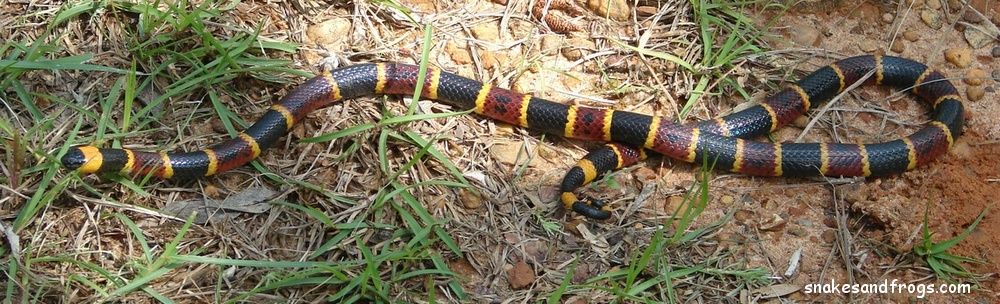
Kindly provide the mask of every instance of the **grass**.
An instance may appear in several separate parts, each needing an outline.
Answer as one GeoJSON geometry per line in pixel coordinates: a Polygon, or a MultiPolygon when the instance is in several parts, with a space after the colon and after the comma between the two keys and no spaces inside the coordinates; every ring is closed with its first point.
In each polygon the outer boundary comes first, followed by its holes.
{"type": "Polygon", "coordinates": [[[928,206],[925,206],[924,219],[924,223],[922,226],[922,233],[921,242],[913,248],[913,253],[931,269],[937,277],[951,284],[957,284],[958,282],[970,280],[978,286],[979,282],[975,279],[980,276],[966,269],[963,263],[985,264],[985,262],[948,253],[947,251],[956,245],[968,236],[988,213],[989,207],[983,210],[977,218],[961,233],[956,237],[937,243],[933,242],[932,238],[935,233],[931,232],[929,226],[929,213],[930,207],[928,201],[928,206]]]}

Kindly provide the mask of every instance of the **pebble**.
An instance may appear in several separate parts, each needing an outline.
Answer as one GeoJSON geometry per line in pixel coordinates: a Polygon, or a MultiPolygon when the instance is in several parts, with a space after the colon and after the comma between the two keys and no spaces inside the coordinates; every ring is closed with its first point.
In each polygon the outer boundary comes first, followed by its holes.
{"type": "Polygon", "coordinates": [[[834,243],[836,240],[836,235],[834,231],[835,230],[825,230],[821,233],[821,237],[825,243],[830,244],[834,243]]]}
{"type": "Polygon", "coordinates": [[[1000,69],[996,69],[991,72],[991,78],[1000,80],[1000,69]]]}
{"type": "Polygon", "coordinates": [[[981,100],[985,95],[985,89],[980,86],[970,86],[966,88],[966,94],[969,101],[973,101],[973,102],[981,100]]]}
{"type": "Polygon", "coordinates": [[[750,210],[743,209],[739,209],[741,210],[738,210],[734,213],[733,218],[736,222],[741,224],[745,224],[749,223],[749,221],[755,217],[755,212],[754,212],[750,210]]]}
{"type": "Polygon", "coordinates": [[[984,47],[994,41],[994,38],[983,31],[973,27],[967,27],[963,32],[965,40],[969,43],[969,45],[976,49],[984,47]]]}
{"type": "Polygon", "coordinates": [[[979,14],[971,10],[967,10],[963,17],[964,20],[970,23],[979,23],[985,20],[984,19],[980,14],[979,14]]]}
{"type": "Polygon", "coordinates": [[[941,8],[942,6],[940,0],[928,0],[924,1],[924,3],[929,9],[936,10],[941,8]]]}
{"type": "Polygon", "coordinates": [[[805,46],[819,46],[821,39],[821,32],[812,26],[807,24],[798,23],[793,25],[789,28],[790,34],[790,40],[797,44],[805,46]]]}
{"type": "Polygon", "coordinates": [[[983,69],[974,68],[967,71],[963,80],[966,83],[973,86],[978,86],[984,83],[987,76],[986,72],[983,69]]]}
{"type": "Polygon", "coordinates": [[[942,22],[940,13],[934,10],[925,9],[921,11],[920,16],[922,21],[931,28],[936,30],[941,28],[943,24],[942,22]]]}
{"type": "Polygon", "coordinates": [[[529,286],[535,281],[535,274],[531,267],[522,261],[515,264],[507,271],[510,287],[515,290],[519,290],[529,286]]]}
{"type": "Polygon", "coordinates": [[[562,50],[562,55],[571,61],[575,61],[580,59],[589,54],[596,48],[596,44],[593,41],[583,38],[578,37],[566,40],[570,47],[564,48],[562,50]]]}
{"type": "Polygon", "coordinates": [[[306,34],[311,40],[319,44],[332,44],[346,38],[351,30],[352,25],[349,19],[345,18],[334,18],[309,27],[306,34]]]}
{"type": "Polygon", "coordinates": [[[625,0],[589,0],[587,3],[587,7],[597,14],[598,16],[605,17],[618,21],[626,21],[630,18],[631,9],[625,0]]]}
{"type": "Polygon", "coordinates": [[[894,17],[892,14],[888,13],[884,13],[883,15],[882,13],[882,20],[887,23],[892,23],[894,17]]]}
{"type": "Polygon", "coordinates": [[[900,54],[904,52],[905,48],[905,44],[900,41],[895,41],[890,48],[892,51],[898,54],[900,54]]]}
{"type": "Polygon", "coordinates": [[[554,54],[558,52],[563,42],[563,35],[546,35],[541,38],[540,48],[542,53],[548,55],[554,54]]]}
{"type": "Polygon", "coordinates": [[[468,51],[460,47],[456,44],[450,41],[445,44],[445,51],[455,63],[460,65],[464,65],[468,64],[472,62],[472,58],[468,51]]]}
{"type": "Polygon", "coordinates": [[[485,22],[476,25],[471,28],[471,32],[472,36],[480,40],[489,41],[497,41],[499,37],[499,30],[498,25],[491,22],[485,22]]]}
{"type": "Polygon", "coordinates": [[[802,228],[796,227],[795,228],[791,228],[787,230],[787,233],[798,237],[802,237],[808,235],[808,231],[802,228]]]}
{"type": "Polygon", "coordinates": [[[482,200],[476,193],[467,189],[462,189],[460,194],[460,198],[463,205],[466,209],[477,209],[481,206],[482,200]]]}
{"type": "Polygon", "coordinates": [[[764,221],[760,224],[759,229],[765,231],[773,232],[781,230],[785,228],[787,224],[787,220],[776,214],[773,214],[771,218],[764,221]]]}
{"type": "Polygon", "coordinates": [[[991,55],[995,58],[1000,58],[1000,46],[996,46],[992,48],[991,55]]]}
{"type": "Polygon", "coordinates": [[[903,38],[911,42],[915,42],[919,40],[920,36],[918,32],[914,30],[908,30],[903,33],[903,38]]]}
{"type": "Polygon", "coordinates": [[[878,44],[874,41],[866,39],[861,41],[858,45],[859,48],[862,52],[867,53],[874,53],[878,50],[879,50],[878,44]]]}
{"type": "Polygon", "coordinates": [[[952,49],[945,50],[944,55],[946,60],[951,63],[960,68],[965,68],[969,66],[972,62],[972,53],[971,49],[965,48],[956,48],[952,49]]]}
{"type": "Polygon", "coordinates": [[[684,202],[684,197],[679,195],[673,196],[668,197],[666,206],[664,211],[668,214],[673,214],[677,212],[683,213],[685,209],[684,202]]]}

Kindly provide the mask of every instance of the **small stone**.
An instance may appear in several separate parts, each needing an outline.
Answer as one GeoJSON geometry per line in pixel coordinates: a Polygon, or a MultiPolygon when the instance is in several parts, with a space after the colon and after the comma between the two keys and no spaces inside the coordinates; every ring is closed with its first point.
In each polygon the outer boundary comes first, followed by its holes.
{"type": "Polygon", "coordinates": [[[835,228],[837,227],[837,223],[835,219],[830,217],[827,217],[822,220],[822,223],[826,226],[830,228],[835,228]]]}
{"type": "Polygon", "coordinates": [[[472,36],[480,40],[487,41],[497,41],[499,37],[499,30],[498,25],[492,22],[485,22],[476,25],[471,28],[471,32],[472,36]]]}
{"type": "Polygon", "coordinates": [[[736,222],[741,224],[745,224],[749,223],[749,221],[755,217],[755,213],[753,211],[744,209],[739,209],[741,210],[738,210],[734,213],[733,218],[736,222]]]}
{"type": "Polygon", "coordinates": [[[513,265],[513,267],[507,271],[510,287],[515,290],[519,290],[530,286],[535,280],[535,275],[536,275],[529,265],[522,261],[513,265]]]}
{"type": "Polygon", "coordinates": [[[991,72],[991,77],[994,79],[1000,79],[1000,69],[996,69],[991,72]]]}
{"type": "Polygon", "coordinates": [[[890,48],[891,50],[892,51],[898,54],[902,54],[905,49],[905,44],[900,41],[895,41],[890,48]]]}
{"type": "Polygon", "coordinates": [[[991,55],[995,58],[1000,58],[1000,46],[994,46],[991,51],[991,55]]]}
{"type": "Polygon", "coordinates": [[[569,47],[562,49],[562,55],[571,61],[575,61],[581,59],[585,56],[589,54],[596,48],[596,45],[593,41],[583,38],[578,37],[567,40],[569,47]]]}
{"type": "Polygon", "coordinates": [[[796,217],[801,216],[805,214],[805,210],[801,208],[795,207],[789,207],[788,210],[789,215],[793,217],[796,217]]]}
{"type": "Polygon", "coordinates": [[[787,220],[786,220],[777,214],[773,214],[773,216],[761,223],[759,229],[765,231],[773,232],[781,230],[787,225],[787,220]]]}
{"type": "Polygon", "coordinates": [[[907,41],[914,42],[919,40],[920,36],[920,34],[916,31],[912,30],[908,30],[903,33],[903,38],[907,40],[907,41]]]}
{"type": "Polygon", "coordinates": [[[342,40],[349,36],[352,26],[351,21],[346,18],[334,18],[309,27],[306,32],[307,36],[313,41],[319,44],[333,44],[342,40]]]}
{"type": "Polygon", "coordinates": [[[542,53],[548,55],[554,54],[558,52],[563,43],[563,35],[546,35],[541,38],[540,48],[542,53]]]}
{"type": "Polygon", "coordinates": [[[445,45],[445,53],[447,53],[454,62],[460,65],[464,65],[468,64],[472,62],[472,58],[468,51],[460,47],[456,44],[452,42],[447,42],[445,45]]]}
{"type": "Polygon", "coordinates": [[[966,93],[968,100],[973,102],[981,100],[985,95],[985,89],[979,86],[970,86],[966,88],[966,93]]]}
{"type": "Polygon", "coordinates": [[[883,21],[887,23],[892,23],[894,17],[892,14],[888,13],[884,13],[883,15],[882,13],[882,21],[883,21]]]}
{"type": "Polygon", "coordinates": [[[969,45],[976,49],[981,48],[993,42],[994,38],[990,35],[979,29],[974,27],[967,27],[963,32],[965,40],[969,43],[969,45]]]}
{"type": "Polygon", "coordinates": [[[463,205],[467,209],[478,209],[481,205],[482,199],[472,191],[466,189],[462,189],[460,195],[460,199],[463,205]]]}
{"type": "Polygon", "coordinates": [[[618,21],[625,21],[629,19],[631,11],[631,9],[625,0],[589,0],[587,3],[587,7],[597,14],[598,16],[612,19],[618,21]]]}
{"type": "Polygon", "coordinates": [[[786,232],[790,234],[798,237],[802,237],[808,235],[808,231],[802,228],[796,227],[794,228],[789,228],[786,232]]]}
{"type": "Polygon", "coordinates": [[[836,235],[834,231],[832,230],[825,230],[821,233],[821,237],[825,243],[830,244],[834,243],[836,240],[836,235]]]}
{"type": "Polygon", "coordinates": [[[852,204],[856,203],[860,201],[866,201],[868,198],[868,188],[856,185],[850,184],[848,185],[844,185],[837,188],[839,191],[839,196],[846,202],[852,204]]]}
{"type": "Polygon", "coordinates": [[[966,21],[970,23],[980,23],[980,22],[984,21],[984,18],[979,14],[972,10],[967,10],[962,18],[966,21]]]}
{"type": "Polygon", "coordinates": [[[790,38],[794,43],[805,46],[818,46],[821,41],[821,32],[814,27],[807,24],[798,23],[793,25],[789,28],[790,38]]]}
{"type": "Polygon", "coordinates": [[[934,10],[923,9],[920,14],[921,19],[925,24],[931,28],[936,30],[941,28],[943,24],[942,22],[940,13],[934,10]]]}
{"type": "Polygon", "coordinates": [[[867,39],[865,39],[860,42],[858,46],[861,51],[865,53],[874,53],[879,50],[878,44],[874,41],[867,39]]]}
{"type": "Polygon", "coordinates": [[[967,84],[974,86],[978,86],[983,84],[985,82],[987,75],[985,71],[977,68],[973,68],[968,70],[964,77],[963,81],[967,84]]]}
{"type": "Polygon", "coordinates": [[[966,68],[971,64],[972,60],[972,53],[971,49],[965,48],[957,48],[945,50],[944,55],[946,60],[951,63],[960,68],[966,68]]]}
{"type": "Polygon", "coordinates": [[[684,196],[675,195],[675,196],[668,197],[666,206],[664,211],[668,214],[674,214],[675,212],[684,213],[684,196]]]}
{"type": "Polygon", "coordinates": [[[728,206],[732,205],[735,200],[733,196],[729,195],[723,195],[720,199],[720,204],[721,202],[722,206],[728,206]]]}
{"type": "Polygon", "coordinates": [[[925,0],[925,2],[924,2],[927,7],[928,8],[934,10],[940,9],[942,5],[941,4],[940,0],[925,0]]]}

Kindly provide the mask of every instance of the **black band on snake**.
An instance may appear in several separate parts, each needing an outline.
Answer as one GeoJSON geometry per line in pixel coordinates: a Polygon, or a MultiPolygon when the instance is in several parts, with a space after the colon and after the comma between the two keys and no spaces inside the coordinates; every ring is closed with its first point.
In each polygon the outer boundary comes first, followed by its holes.
{"type": "MultiPolygon", "coordinates": [[[[688,162],[699,161],[706,157],[721,169],[758,176],[872,176],[899,173],[927,163],[947,151],[962,132],[964,108],[956,88],[941,74],[920,63],[897,57],[869,55],[843,59],[818,70],[761,103],[745,110],[719,118],[691,124],[680,124],[643,114],[563,104],[500,88],[429,67],[422,92],[424,96],[504,122],[570,138],[608,142],[606,146],[590,153],[569,170],[561,185],[561,200],[567,207],[590,218],[608,219],[612,208],[597,200],[581,201],[572,193],[575,189],[594,180],[599,174],[633,164],[644,157],[647,150],[688,162]],[[892,141],[870,144],[812,143],[775,143],[743,140],[770,132],[803,114],[812,106],[831,98],[873,70],[874,75],[865,80],[865,84],[888,85],[909,91],[932,105],[932,120],[922,129],[911,135],[892,141]]],[[[73,147],[61,158],[64,167],[84,173],[113,172],[162,178],[194,178],[217,174],[249,163],[281,138],[311,111],[341,100],[374,94],[407,95],[415,90],[419,67],[405,64],[380,63],[354,65],[327,72],[307,81],[284,97],[251,126],[233,139],[199,151],[180,153],[156,153],[82,146],[73,147]]]]}

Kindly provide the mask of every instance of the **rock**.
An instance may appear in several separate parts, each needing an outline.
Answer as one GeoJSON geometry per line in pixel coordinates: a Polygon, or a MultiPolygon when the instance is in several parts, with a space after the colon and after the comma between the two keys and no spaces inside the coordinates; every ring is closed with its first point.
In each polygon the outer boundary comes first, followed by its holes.
{"type": "Polygon", "coordinates": [[[732,205],[733,204],[735,200],[733,196],[726,194],[728,195],[724,195],[720,198],[720,202],[722,205],[727,207],[732,205]]]}
{"type": "Polygon", "coordinates": [[[627,21],[630,16],[631,10],[628,4],[625,0],[588,0],[586,6],[599,16],[609,18],[618,21],[627,21]]]}
{"type": "Polygon", "coordinates": [[[985,91],[983,87],[977,86],[970,86],[966,88],[966,94],[969,101],[975,102],[981,100],[985,95],[985,91]]]}
{"type": "Polygon", "coordinates": [[[744,209],[739,209],[741,210],[738,210],[734,213],[733,218],[737,223],[744,224],[748,224],[751,220],[755,218],[755,214],[753,211],[744,209]]]}
{"type": "Polygon", "coordinates": [[[905,44],[901,41],[898,40],[894,42],[890,48],[890,50],[898,54],[900,54],[904,52],[905,48],[905,44]]]}
{"type": "Polygon", "coordinates": [[[874,41],[867,39],[863,39],[858,45],[859,48],[862,52],[867,53],[874,53],[879,50],[878,44],[874,41]]]}
{"type": "Polygon", "coordinates": [[[991,55],[995,58],[1000,58],[1000,46],[994,46],[991,51],[991,55]]]}
{"type": "Polygon", "coordinates": [[[773,232],[781,230],[787,225],[787,221],[778,214],[773,214],[772,217],[766,220],[761,223],[759,229],[765,231],[773,232]]]}
{"type": "Polygon", "coordinates": [[[991,72],[991,78],[996,79],[1000,79],[1000,69],[996,69],[991,72]]]}
{"type": "Polygon", "coordinates": [[[919,40],[920,36],[919,32],[912,30],[908,30],[903,33],[903,38],[907,40],[907,41],[914,42],[919,40]]]}
{"type": "Polygon", "coordinates": [[[461,48],[456,44],[450,41],[445,44],[445,51],[456,64],[462,65],[466,65],[472,62],[472,58],[470,54],[465,49],[461,48]]]}
{"type": "Polygon", "coordinates": [[[463,205],[467,209],[477,209],[481,206],[482,200],[479,196],[474,193],[474,192],[467,189],[460,189],[460,199],[463,205]]]}
{"type": "Polygon", "coordinates": [[[836,235],[834,231],[835,230],[825,230],[821,233],[821,237],[825,243],[829,244],[833,244],[836,240],[836,235]]]}
{"type": "Polygon", "coordinates": [[[972,27],[967,27],[963,32],[965,39],[969,45],[976,49],[981,48],[993,42],[994,38],[983,31],[979,29],[972,27]]]}
{"type": "Polygon", "coordinates": [[[886,23],[892,23],[894,17],[895,16],[889,13],[885,13],[883,14],[882,15],[882,21],[886,23]]]}
{"type": "Polygon", "coordinates": [[[508,277],[508,282],[513,290],[521,290],[531,285],[535,280],[535,274],[531,267],[522,261],[513,265],[513,267],[507,271],[508,277]]]}
{"type": "Polygon", "coordinates": [[[596,48],[596,44],[592,41],[587,39],[578,37],[567,40],[567,42],[570,46],[570,47],[562,49],[562,55],[571,61],[575,61],[581,59],[585,56],[589,54],[596,48]]]}
{"type": "Polygon", "coordinates": [[[926,9],[921,11],[920,16],[921,20],[928,26],[933,29],[940,29],[943,24],[941,19],[941,15],[938,11],[926,9]]]}
{"type": "Polygon", "coordinates": [[[965,68],[969,66],[972,62],[972,53],[971,49],[965,48],[956,48],[952,49],[945,50],[944,55],[946,60],[951,63],[960,68],[965,68]]]}
{"type": "Polygon", "coordinates": [[[820,44],[822,35],[819,30],[812,26],[807,24],[797,23],[790,26],[789,30],[790,36],[790,40],[797,44],[805,46],[817,46],[820,44]]]}
{"type": "Polygon", "coordinates": [[[684,197],[679,195],[677,195],[668,197],[666,206],[665,207],[665,212],[668,214],[673,214],[676,212],[683,213],[685,208],[684,203],[684,197]]]}
{"type": "Polygon", "coordinates": [[[940,9],[942,6],[940,0],[925,0],[924,3],[929,9],[936,10],[940,9]]]}
{"type": "Polygon", "coordinates": [[[476,25],[471,28],[471,32],[472,36],[480,40],[492,42],[498,41],[499,36],[499,32],[498,25],[492,22],[485,22],[476,25]]]}
{"type": "Polygon", "coordinates": [[[349,36],[352,26],[350,20],[345,18],[334,18],[309,27],[306,32],[308,38],[318,44],[333,44],[339,42],[349,36]]]}
{"type": "Polygon", "coordinates": [[[540,47],[542,53],[548,55],[556,54],[559,50],[563,44],[563,35],[552,35],[547,35],[543,36],[541,40],[540,47]]]}
{"type": "Polygon", "coordinates": [[[967,84],[974,86],[978,86],[983,84],[985,82],[987,75],[985,71],[977,68],[973,68],[968,70],[965,75],[963,81],[967,84]]]}
{"type": "Polygon", "coordinates": [[[985,20],[981,15],[971,10],[967,10],[962,19],[970,23],[979,23],[985,20]]]}

